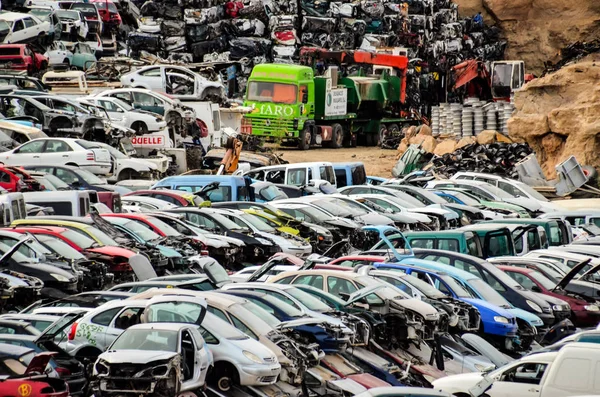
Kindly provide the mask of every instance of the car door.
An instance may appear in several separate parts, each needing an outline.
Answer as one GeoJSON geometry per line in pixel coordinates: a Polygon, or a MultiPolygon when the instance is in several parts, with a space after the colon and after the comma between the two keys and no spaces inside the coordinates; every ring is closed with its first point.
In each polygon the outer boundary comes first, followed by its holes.
{"type": "Polygon", "coordinates": [[[25,41],[26,37],[25,27],[24,23],[22,19],[18,19],[20,20],[15,20],[13,23],[12,29],[12,33],[8,42],[9,43],[17,43],[25,41]]]}
{"type": "Polygon", "coordinates": [[[44,148],[41,157],[40,163],[53,164],[65,164],[76,160],[74,157],[74,152],[72,148],[65,142],[61,140],[47,140],[44,148]]]}
{"type": "Polygon", "coordinates": [[[124,126],[128,126],[125,113],[121,108],[111,101],[106,99],[99,99],[95,102],[99,105],[105,108],[110,118],[115,124],[124,126]]]}
{"type": "Polygon", "coordinates": [[[41,163],[41,157],[46,140],[41,139],[28,142],[15,149],[11,152],[7,152],[0,155],[0,161],[7,165],[36,165],[41,163]]]}
{"type": "MultiPolygon", "coordinates": [[[[28,16],[23,19],[23,20],[25,27],[25,35],[26,35],[28,39],[33,39],[38,37],[39,34],[43,32],[44,24],[40,23],[30,16],[28,16]]],[[[45,30],[44,33],[46,33],[45,30]]]]}
{"type": "Polygon", "coordinates": [[[137,109],[140,109],[163,115],[165,114],[165,106],[164,102],[153,96],[147,93],[141,92],[133,92],[133,101],[132,106],[137,109]]]}
{"type": "Polygon", "coordinates": [[[540,385],[543,375],[547,368],[547,363],[526,362],[511,366],[506,370],[494,377],[495,380],[490,389],[485,393],[492,397],[540,397],[540,385]]]}
{"type": "Polygon", "coordinates": [[[165,91],[165,84],[164,69],[159,66],[154,66],[135,73],[128,81],[124,82],[125,84],[136,87],[143,87],[156,90],[165,91]]]}
{"type": "Polygon", "coordinates": [[[357,291],[358,289],[351,281],[335,276],[328,276],[326,281],[327,292],[328,292],[344,300],[347,300],[351,294],[357,291]]]}

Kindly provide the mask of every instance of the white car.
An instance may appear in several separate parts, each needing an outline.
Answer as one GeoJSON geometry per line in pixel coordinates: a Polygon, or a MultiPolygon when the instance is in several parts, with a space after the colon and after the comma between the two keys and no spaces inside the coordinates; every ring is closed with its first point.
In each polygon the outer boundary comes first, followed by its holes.
{"type": "Polygon", "coordinates": [[[75,10],[57,10],[56,14],[60,21],[62,26],[62,38],[64,39],[73,40],[77,38],[77,36],[83,38],[87,37],[89,29],[87,22],[83,16],[79,11],[75,10]]]}
{"type": "Polygon", "coordinates": [[[68,165],[77,166],[90,172],[97,175],[106,175],[110,173],[112,168],[111,156],[108,150],[100,148],[96,143],[87,141],[81,139],[61,138],[38,138],[25,143],[12,150],[0,154],[0,161],[6,165],[17,166],[35,166],[48,164],[57,165],[68,165]]]}
{"type": "Polygon", "coordinates": [[[160,131],[166,128],[167,124],[163,116],[147,111],[135,109],[129,104],[120,99],[111,97],[104,97],[100,98],[94,97],[87,97],[80,100],[94,103],[105,108],[110,118],[111,122],[134,130],[139,133],[144,133],[160,131]]]}
{"type": "Polygon", "coordinates": [[[8,12],[4,13],[0,13],[0,31],[7,31],[8,33],[1,42],[8,44],[27,42],[33,41],[39,38],[45,37],[50,31],[50,22],[41,20],[33,15],[13,12],[8,12]]]}
{"type": "Polygon", "coordinates": [[[54,41],[47,49],[46,53],[44,54],[48,59],[49,65],[58,65],[65,64],[70,65],[72,61],[73,57],[73,53],[67,49],[63,42],[58,41],[54,41]]]}
{"type": "MultiPolygon", "coordinates": [[[[299,269],[299,266],[287,265],[278,265],[273,268],[269,270],[266,274],[258,278],[257,282],[263,282],[267,281],[274,276],[280,273],[288,271],[294,271],[299,269]]],[[[230,275],[230,279],[235,282],[246,282],[253,273],[262,267],[260,264],[255,266],[249,266],[237,272],[230,275]]]]}
{"type": "Polygon", "coordinates": [[[164,116],[167,123],[177,118],[183,119],[184,108],[179,100],[151,90],[143,88],[120,88],[116,89],[103,91],[93,95],[94,98],[98,98],[111,97],[120,99],[137,109],[141,109],[164,116]]]}
{"type": "Polygon", "coordinates": [[[176,205],[160,199],[150,197],[140,196],[125,196],[121,198],[122,206],[134,207],[130,209],[134,212],[142,212],[163,211],[176,208],[178,207],[176,205]],[[133,211],[136,207],[139,211],[133,211]]]}
{"type": "Polygon", "coordinates": [[[107,144],[96,142],[95,144],[102,148],[107,150],[110,154],[112,159],[113,165],[112,175],[106,179],[110,182],[115,182],[127,179],[151,178],[157,172],[157,167],[155,163],[143,159],[131,158],[115,148],[107,144]]]}
{"type": "Polygon", "coordinates": [[[161,91],[176,98],[183,99],[209,100],[224,97],[224,88],[223,83],[211,81],[197,73],[191,71],[187,68],[182,66],[168,65],[153,65],[146,66],[121,76],[120,80],[123,85],[127,87],[138,88],[143,88],[161,91]]]}

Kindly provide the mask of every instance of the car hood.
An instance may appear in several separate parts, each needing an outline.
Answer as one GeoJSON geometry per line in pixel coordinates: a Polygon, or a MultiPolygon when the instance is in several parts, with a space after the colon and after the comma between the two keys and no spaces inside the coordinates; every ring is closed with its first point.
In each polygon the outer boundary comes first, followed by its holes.
{"type": "Polygon", "coordinates": [[[532,292],[541,299],[547,302],[551,305],[568,305],[568,303],[564,300],[554,296],[548,295],[542,293],[532,292]]]}
{"type": "Polygon", "coordinates": [[[179,354],[175,352],[159,351],[127,350],[113,351],[109,350],[98,357],[110,364],[124,363],[139,364],[145,364],[159,360],[168,360],[179,354]]]}
{"type": "Polygon", "coordinates": [[[323,223],[330,225],[338,227],[351,228],[359,228],[360,226],[355,222],[351,220],[345,218],[337,217],[333,217],[333,218],[326,221],[323,223]]]}
{"type": "MultiPolygon", "coordinates": [[[[0,272],[0,278],[4,278],[4,279],[8,280],[11,287],[28,287],[32,285],[23,279],[3,272],[0,272]]],[[[31,276],[27,276],[25,277],[29,277],[31,276]]]]}
{"type": "Polygon", "coordinates": [[[570,272],[565,275],[558,283],[555,288],[555,290],[558,288],[563,289],[576,277],[581,270],[587,266],[591,262],[591,258],[579,263],[572,268],[570,272]]]}
{"type": "Polygon", "coordinates": [[[426,320],[431,319],[426,316],[431,316],[435,314],[437,319],[439,315],[438,311],[431,305],[418,299],[414,298],[409,298],[407,299],[394,299],[393,302],[405,308],[416,312],[424,316],[426,320]]]}
{"type": "Polygon", "coordinates": [[[347,378],[345,379],[333,380],[327,381],[330,383],[347,392],[353,394],[351,395],[356,395],[366,391],[366,388],[352,379],[347,378]]]}
{"type": "Polygon", "coordinates": [[[161,254],[169,258],[178,258],[183,256],[176,250],[172,248],[161,245],[156,245],[155,247],[159,250],[161,254]]]}
{"type": "Polygon", "coordinates": [[[539,211],[542,207],[541,203],[539,201],[531,199],[518,197],[520,198],[508,198],[503,200],[503,201],[521,206],[532,212],[539,211]]]}
{"type": "Polygon", "coordinates": [[[439,389],[446,390],[450,389],[460,384],[462,390],[475,386],[483,378],[482,373],[478,372],[470,373],[447,376],[433,381],[432,383],[435,389],[439,389]]]}
{"type": "Polygon", "coordinates": [[[428,206],[429,207],[415,208],[410,208],[406,211],[424,214],[430,214],[440,216],[446,216],[446,214],[450,214],[451,212],[447,210],[440,208],[436,208],[428,206]]]}
{"type": "Polygon", "coordinates": [[[461,300],[470,303],[474,306],[478,308],[484,308],[489,310],[500,316],[508,318],[514,318],[514,314],[513,314],[507,309],[497,306],[486,301],[481,299],[473,298],[461,298],[461,300]]]}
{"type": "Polygon", "coordinates": [[[103,246],[101,247],[95,247],[86,249],[85,251],[106,255],[111,256],[122,256],[126,258],[130,258],[136,253],[128,249],[123,248],[114,246],[103,246]]]}
{"type": "Polygon", "coordinates": [[[317,325],[323,323],[324,321],[319,319],[313,318],[302,318],[302,319],[287,321],[279,323],[276,327],[277,329],[281,329],[297,327],[305,325],[317,325]]]}
{"type": "Polygon", "coordinates": [[[539,326],[543,325],[543,321],[536,315],[527,311],[517,308],[509,308],[511,309],[507,309],[514,317],[519,318],[526,321],[533,326],[539,326]]]}
{"type": "Polygon", "coordinates": [[[149,171],[157,169],[157,165],[149,161],[144,160],[140,159],[119,159],[118,164],[123,168],[131,168],[139,172],[149,171]]]}
{"type": "MultiPolygon", "coordinates": [[[[428,222],[426,221],[420,220],[418,215],[420,215],[421,214],[411,213],[412,214],[404,213],[386,213],[385,216],[391,219],[395,222],[409,223],[410,224],[420,222],[428,222]]],[[[422,215],[420,216],[427,217],[423,215],[422,215]]]]}
{"type": "Polygon", "coordinates": [[[376,213],[367,213],[367,214],[355,217],[357,219],[361,222],[367,225],[393,225],[393,220],[383,215],[376,213]]]}
{"type": "Polygon", "coordinates": [[[425,207],[428,209],[438,209],[440,212],[437,214],[443,215],[445,218],[450,219],[457,219],[459,218],[459,214],[455,211],[444,208],[445,207],[440,204],[432,204],[425,207]]]}

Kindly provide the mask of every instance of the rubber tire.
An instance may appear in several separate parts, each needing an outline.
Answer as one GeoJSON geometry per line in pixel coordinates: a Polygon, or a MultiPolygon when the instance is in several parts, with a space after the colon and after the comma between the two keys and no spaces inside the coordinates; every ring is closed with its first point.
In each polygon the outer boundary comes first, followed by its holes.
{"type": "Polygon", "coordinates": [[[310,144],[312,140],[312,136],[310,126],[306,124],[300,134],[300,140],[299,138],[298,148],[301,150],[306,150],[310,149],[310,144]]]}
{"type": "Polygon", "coordinates": [[[332,125],[332,138],[330,142],[330,147],[333,148],[341,148],[343,143],[344,137],[344,132],[342,126],[338,123],[336,123],[332,125]]]}
{"type": "Polygon", "coordinates": [[[138,121],[137,121],[132,124],[131,128],[137,132],[135,133],[143,134],[147,134],[149,131],[147,126],[144,122],[138,121]]]}
{"type": "Polygon", "coordinates": [[[389,134],[388,128],[384,125],[381,125],[378,133],[377,136],[376,142],[376,146],[382,147],[381,146],[382,142],[384,141],[384,137],[389,134]]]}

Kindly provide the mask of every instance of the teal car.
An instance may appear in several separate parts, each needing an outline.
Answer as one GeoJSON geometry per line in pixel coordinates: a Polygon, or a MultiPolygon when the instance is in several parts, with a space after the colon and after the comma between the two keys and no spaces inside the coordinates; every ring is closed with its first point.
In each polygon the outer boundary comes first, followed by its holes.
{"type": "Polygon", "coordinates": [[[72,66],[85,71],[95,64],[96,60],[95,52],[87,43],[79,42],[74,45],[72,52],[73,52],[73,57],[71,61],[71,66],[72,66]]]}

